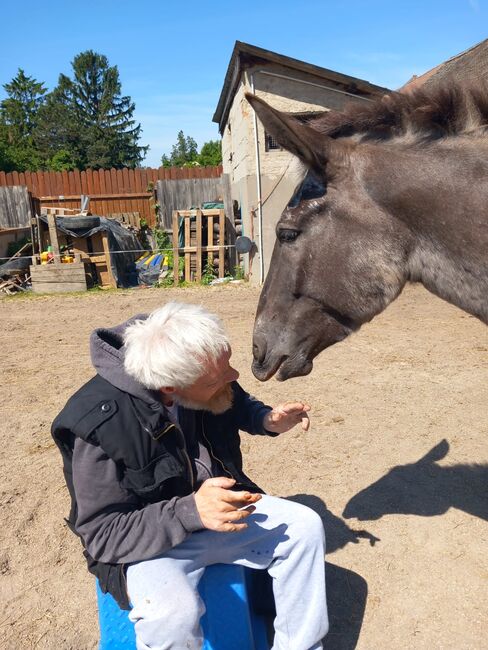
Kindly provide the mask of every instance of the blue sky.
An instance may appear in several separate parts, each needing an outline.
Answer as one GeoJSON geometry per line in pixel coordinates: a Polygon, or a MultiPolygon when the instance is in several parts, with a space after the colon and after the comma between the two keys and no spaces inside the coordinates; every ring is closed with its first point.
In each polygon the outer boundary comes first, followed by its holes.
{"type": "MultiPolygon", "coordinates": [[[[488,0],[314,0],[308,1],[270,0],[222,1],[106,0],[77,2],[52,0],[5,3],[2,7],[2,35],[0,41],[0,86],[12,79],[19,67],[52,89],[56,84],[59,73],[70,74],[72,57],[83,50],[92,49],[107,56],[111,64],[118,66],[124,94],[130,95],[136,104],[136,117],[143,127],[142,143],[151,147],[144,164],[158,167],[162,153],[169,153],[180,128],[200,144],[219,135],[212,120],[234,44],[238,40],[392,88],[397,88],[414,74],[419,74],[488,37],[488,0]]],[[[0,100],[5,96],[1,87],[0,100]]]]}

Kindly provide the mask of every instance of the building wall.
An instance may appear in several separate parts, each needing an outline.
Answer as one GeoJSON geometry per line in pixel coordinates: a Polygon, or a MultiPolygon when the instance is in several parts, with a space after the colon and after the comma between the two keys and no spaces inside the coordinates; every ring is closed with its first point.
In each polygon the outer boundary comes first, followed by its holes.
{"type": "Polygon", "coordinates": [[[261,228],[263,254],[262,269],[259,254],[251,257],[250,280],[257,283],[267,274],[275,239],[275,227],[280,215],[303,176],[303,168],[289,152],[278,150],[266,151],[264,126],[257,119],[257,132],[261,186],[262,220],[260,217],[256,173],[257,166],[255,137],[254,114],[244,95],[254,87],[255,94],[279,110],[290,112],[303,112],[333,110],[341,110],[348,101],[366,101],[341,92],[336,84],[311,75],[274,64],[251,67],[243,73],[228,118],[222,140],[224,172],[230,174],[232,198],[238,201],[243,219],[243,233],[250,237],[260,248],[259,237],[261,228]]]}

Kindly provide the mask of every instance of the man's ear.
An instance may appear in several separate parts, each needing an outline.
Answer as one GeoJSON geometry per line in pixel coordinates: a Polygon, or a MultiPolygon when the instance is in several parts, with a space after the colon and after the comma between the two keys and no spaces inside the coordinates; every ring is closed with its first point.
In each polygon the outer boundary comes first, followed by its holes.
{"type": "Polygon", "coordinates": [[[171,395],[175,393],[176,389],[175,387],[163,387],[159,389],[160,391],[161,392],[165,394],[171,395]]]}

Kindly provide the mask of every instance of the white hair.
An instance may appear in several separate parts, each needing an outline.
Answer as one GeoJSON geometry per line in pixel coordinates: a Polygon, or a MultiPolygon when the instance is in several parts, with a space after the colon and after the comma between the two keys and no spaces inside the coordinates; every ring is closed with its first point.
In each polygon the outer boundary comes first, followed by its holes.
{"type": "Polygon", "coordinates": [[[202,307],[195,305],[174,302],[170,302],[150,314],[146,320],[137,320],[127,327],[124,335],[125,353],[124,366],[127,373],[147,388],[157,390],[163,387],[172,387],[183,388],[192,384],[203,374],[204,365],[209,361],[214,363],[229,347],[229,341],[219,318],[202,307]]]}

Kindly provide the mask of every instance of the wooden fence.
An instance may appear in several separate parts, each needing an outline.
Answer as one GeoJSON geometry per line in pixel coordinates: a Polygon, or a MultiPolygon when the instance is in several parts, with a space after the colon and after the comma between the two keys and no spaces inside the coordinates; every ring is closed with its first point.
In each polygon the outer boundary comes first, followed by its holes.
{"type": "Polygon", "coordinates": [[[0,230],[24,228],[30,228],[32,222],[30,222],[33,209],[31,196],[25,187],[0,187],[0,230]]]}
{"type": "Polygon", "coordinates": [[[216,167],[162,168],[154,169],[122,169],[51,172],[0,172],[0,186],[24,185],[45,206],[55,205],[67,208],[79,208],[82,193],[90,197],[89,208],[92,214],[98,214],[104,216],[116,213],[139,212],[151,227],[155,225],[156,219],[154,208],[152,187],[160,180],[219,178],[222,173],[222,166],[216,167]]]}
{"type": "Polygon", "coordinates": [[[164,180],[159,180],[156,185],[156,194],[158,203],[160,207],[160,222],[163,227],[168,230],[172,228],[173,218],[173,214],[175,210],[185,210],[201,207],[203,202],[210,202],[223,201],[224,197],[222,178],[193,179],[176,179],[172,181],[164,180]]]}

